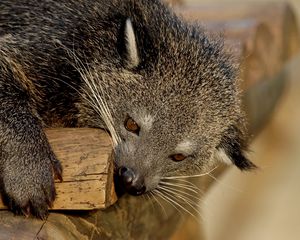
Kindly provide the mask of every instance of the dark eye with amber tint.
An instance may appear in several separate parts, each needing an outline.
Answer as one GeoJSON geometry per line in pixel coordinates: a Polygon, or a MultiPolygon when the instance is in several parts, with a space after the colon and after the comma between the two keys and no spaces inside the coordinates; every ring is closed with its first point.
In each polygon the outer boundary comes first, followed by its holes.
{"type": "Polygon", "coordinates": [[[187,156],[186,156],[182,154],[173,154],[175,155],[171,155],[170,158],[174,161],[178,161],[176,162],[183,161],[185,159],[186,159],[187,156]]]}
{"type": "Polygon", "coordinates": [[[140,128],[138,124],[130,117],[127,117],[124,124],[125,128],[129,131],[138,135],[140,130],[140,128]]]}

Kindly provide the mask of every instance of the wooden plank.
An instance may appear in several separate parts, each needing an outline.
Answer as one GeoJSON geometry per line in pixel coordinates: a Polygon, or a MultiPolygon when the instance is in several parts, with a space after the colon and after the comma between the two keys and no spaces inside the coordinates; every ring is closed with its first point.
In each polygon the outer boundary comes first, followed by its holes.
{"type": "Polygon", "coordinates": [[[111,158],[112,147],[110,138],[104,131],[97,129],[87,129],[47,129],[46,132],[49,141],[57,157],[61,160],[64,171],[63,176],[64,179],[62,183],[57,182],[57,198],[52,209],[76,209],[76,210],[105,208],[116,202],[116,195],[112,195],[113,189],[113,164],[111,158]]]}
{"type": "MultiPolygon", "coordinates": [[[[56,155],[62,164],[63,170],[63,182],[56,181],[57,196],[52,209],[55,210],[83,210],[100,209],[108,207],[116,201],[116,195],[114,194],[113,179],[113,167],[112,160],[110,159],[112,148],[110,140],[106,133],[102,130],[85,128],[79,129],[65,129],[46,129],[46,133],[51,146],[56,155]]],[[[0,201],[0,209],[7,208],[0,201]]]]}

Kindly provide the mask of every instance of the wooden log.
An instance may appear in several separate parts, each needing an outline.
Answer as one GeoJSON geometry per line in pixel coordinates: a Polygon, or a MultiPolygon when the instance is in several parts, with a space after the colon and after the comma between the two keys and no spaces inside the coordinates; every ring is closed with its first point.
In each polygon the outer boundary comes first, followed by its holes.
{"type": "Polygon", "coordinates": [[[165,0],[163,1],[172,6],[174,6],[183,4],[183,0],[165,0]]]}
{"type": "Polygon", "coordinates": [[[286,2],[274,2],[270,3],[266,2],[262,3],[254,2],[245,3],[238,2],[233,4],[227,3],[193,4],[186,4],[177,9],[178,12],[183,15],[186,19],[202,21],[224,22],[234,20],[239,20],[255,19],[267,25],[274,37],[272,40],[281,47],[277,50],[282,53],[280,55],[284,61],[295,55],[299,49],[299,39],[300,41],[299,31],[295,14],[290,5],[286,2]]]}
{"type": "Polygon", "coordinates": [[[239,49],[243,52],[238,52],[242,70],[241,77],[247,86],[242,87],[245,88],[256,83],[270,78],[281,71],[283,65],[297,53],[300,47],[300,36],[295,15],[289,4],[285,3],[237,3],[231,4],[227,3],[217,4],[192,4],[181,6],[174,9],[185,18],[190,21],[199,21],[212,32],[224,31],[225,37],[231,46],[243,45],[239,49]]]}
{"type": "MultiPolygon", "coordinates": [[[[226,4],[207,4],[209,5],[197,4],[187,5],[177,9],[180,14],[189,21],[199,21],[207,27],[208,31],[217,32],[222,32],[225,37],[225,44],[230,48],[234,48],[234,52],[240,63],[241,69],[240,77],[243,81],[241,85],[244,92],[244,97],[243,102],[249,124],[248,128],[249,136],[257,135],[270,118],[283,92],[286,79],[286,73],[284,68],[288,61],[299,52],[300,44],[300,37],[296,19],[293,11],[287,3],[249,4],[240,4],[236,3],[232,4],[224,3],[226,4]]],[[[190,239],[202,239],[203,233],[200,228],[199,223],[188,217],[172,236],[171,240],[179,240],[184,236],[190,239]]],[[[214,172],[214,177],[219,176],[225,172],[228,167],[224,166],[214,172]]],[[[208,178],[202,181],[208,190],[212,185],[214,180],[208,178]]]]}
{"type": "MultiPolygon", "coordinates": [[[[55,182],[57,193],[57,198],[54,203],[52,210],[83,210],[102,209],[114,204],[117,198],[114,192],[113,179],[113,165],[110,158],[112,149],[111,143],[109,137],[104,131],[96,129],[65,129],[47,129],[46,133],[51,146],[62,165],[63,169],[63,182],[55,182]]],[[[0,200],[0,209],[6,208],[0,200]]]]}
{"type": "MultiPolygon", "coordinates": [[[[97,211],[87,211],[63,213],[51,212],[47,220],[43,221],[32,219],[26,219],[22,217],[14,217],[9,211],[2,211],[0,214],[0,238],[9,239],[60,239],[169,239],[185,217],[181,215],[170,205],[160,199],[161,208],[154,198],[150,199],[139,197],[124,196],[117,201],[118,202],[106,209],[97,211]]],[[[252,105],[257,106],[262,105],[262,97],[266,97],[266,91],[275,92],[274,97],[270,99],[270,106],[275,104],[281,91],[281,85],[276,85],[275,76],[283,68],[288,57],[282,57],[289,54],[283,54],[283,45],[278,45],[278,49],[282,54],[273,55],[268,51],[264,52],[266,60],[271,57],[282,58],[278,62],[277,71],[275,71],[267,77],[266,65],[256,65],[264,74],[260,74],[261,78],[253,74],[241,75],[246,83],[242,86],[244,91],[252,105]]],[[[225,20],[233,24],[227,24],[229,31],[227,41],[239,41],[238,49],[240,60],[247,57],[245,50],[247,43],[254,51],[258,46],[252,42],[261,42],[262,46],[268,45],[269,38],[259,36],[265,34],[265,30],[277,38],[283,38],[284,31],[277,31],[277,36],[269,23],[260,21],[260,16],[247,17],[252,21],[247,20],[247,24],[242,24],[242,30],[239,30],[238,18],[225,20]],[[234,36],[230,39],[229,35],[234,36]],[[241,35],[239,31],[243,32],[241,35]]],[[[253,108],[249,111],[249,105],[245,104],[247,115],[258,115],[262,118],[250,117],[250,126],[256,126],[250,130],[250,134],[255,133],[257,128],[261,128],[266,122],[262,119],[270,116],[271,111],[265,112],[267,108],[253,108]]],[[[202,177],[197,184],[204,192],[208,189],[212,182],[209,177],[202,177]]],[[[219,22],[223,21],[220,15],[226,15],[226,11],[231,11],[236,6],[228,4],[227,8],[215,12],[216,19],[220,16],[219,22]]],[[[267,12],[277,10],[272,7],[267,8],[263,4],[264,13],[262,14],[273,18],[273,14],[267,12]]],[[[262,47],[253,54],[253,61],[260,62],[255,58],[260,58],[260,51],[265,51],[266,47],[262,47]]],[[[245,62],[243,68],[249,71],[248,68],[254,69],[249,62],[245,62]]],[[[286,22],[281,19],[272,27],[279,28],[278,24],[286,22]]],[[[289,46],[293,40],[287,40],[287,49],[293,49],[289,46]]],[[[217,25],[213,22],[211,29],[218,29],[217,25]]],[[[257,4],[256,11],[262,12],[257,4]]],[[[284,8],[281,13],[291,10],[284,8]]],[[[277,17],[280,18],[285,17],[285,13],[277,17]]],[[[200,20],[202,15],[194,18],[200,20]]],[[[190,232],[196,231],[194,227],[190,232]]],[[[284,75],[281,80],[284,82],[284,75]]],[[[221,173],[224,169],[219,170],[221,173]]],[[[270,18],[269,22],[273,22],[270,18]]],[[[197,228],[199,224],[195,224],[197,228]]],[[[199,239],[197,235],[195,239],[199,239]]]]}
{"type": "Polygon", "coordinates": [[[242,89],[247,89],[268,76],[272,76],[278,72],[282,68],[282,63],[276,55],[278,53],[277,46],[272,43],[272,35],[269,28],[267,26],[256,19],[247,19],[243,20],[228,20],[223,22],[211,21],[204,22],[207,29],[213,33],[220,32],[224,35],[225,41],[225,45],[231,53],[235,55],[240,65],[241,72],[240,73],[240,78],[244,80],[240,83],[242,89]]]}
{"type": "Polygon", "coordinates": [[[284,74],[283,67],[298,51],[300,47],[300,36],[294,12],[287,3],[239,4],[192,4],[182,6],[176,10],[185,18],[190,21],[201,21],[210,32],[223,32],[226,40],[225,44],[233,50],[239,60],[241,70],[240,77],[242,80],[241,85],[242,89],[256,88],[256,90],[244,95],[244,104],[247,109],[248,122],[257,124],[249,124],[249,132],[253,134],[257,134],[268,120],[272,113],[277,102],[284,89],[284,74]],[[254,97],[261,101],[253,101],[254,97]],[[270,85],[277,85],[271,89],[270,85]]]}

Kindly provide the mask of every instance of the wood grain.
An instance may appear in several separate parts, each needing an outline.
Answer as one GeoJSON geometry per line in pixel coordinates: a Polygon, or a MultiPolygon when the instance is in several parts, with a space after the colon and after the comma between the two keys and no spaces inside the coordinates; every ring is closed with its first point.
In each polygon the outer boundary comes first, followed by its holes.
{"type": "MultiPolygon", "coordinates": [[[[113,180],[113,167],[112,160],[110,159],[112,148],[110,140],[106,133],[102,130],[85,128],[77,129],[46,129],[46,133],[51,146],[57,157],[61,162],[63,167],[63,182],[56,181],[57,196],[52,209],[55,210],[85,210],[100,209],[108,207],[116,201],[116,197],[114,193],[113,180]]],[[[0,201],[0,209],[7,208],[0,201]]]]}

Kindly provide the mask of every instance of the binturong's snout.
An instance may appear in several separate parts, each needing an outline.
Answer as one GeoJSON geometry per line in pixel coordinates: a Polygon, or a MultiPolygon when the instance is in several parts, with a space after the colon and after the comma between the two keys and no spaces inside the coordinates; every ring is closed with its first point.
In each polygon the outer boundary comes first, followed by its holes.
{"type": "Polygon", "coordinates": [[[145,187],[143,178],[142,178],[135,174],[135,173],[132,169],[125,167],[120,167],[118,170],[117,175],[118,173],[118,183],[117,183],[122,190],[132,195],[137,196],[142,194],[146,191],[146,187],[145,187]]]}

